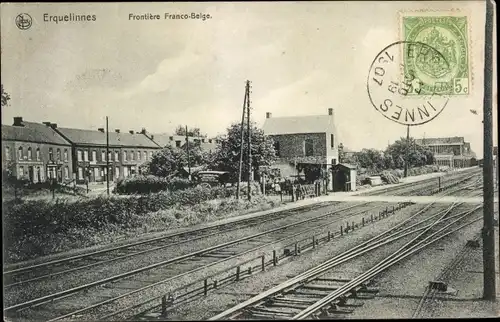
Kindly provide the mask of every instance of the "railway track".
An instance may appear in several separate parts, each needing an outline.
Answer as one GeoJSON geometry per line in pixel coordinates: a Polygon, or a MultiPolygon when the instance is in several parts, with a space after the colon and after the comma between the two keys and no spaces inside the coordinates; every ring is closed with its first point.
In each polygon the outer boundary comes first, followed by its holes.
{"type": "Polygon", "coordinates": [[[5,308],[4,312],[12,316],[25,316],[26,312],[34,308],[43,313],[43,317],[35,314],[36,319],[59,320],[98,308],[125,297],[195,272],[266,247],[319,229],[325,229],[334,224],[360,214],[377,211],[373,208],[382,209],[382,206],[369,206],[365,205],[365,209],[352,212],[359,204],[342,209],[342,214],[334,211],[305,220],[269,230],[197,251],[161,262],[97,281],[71,289],[37,298],[5,308]],[[68,300],[69,304],[59,302],[67,297],[89,291],[93,292],[93,298],[108,298],[103,301],[94,301],[90,304],[85,300],[79,301],[75,299],[68,300]],[[99,295],[101,285],[106,285],[105,290],[106,295],[99,295]],[[42,309],[38,309],[42,305],[47,306],[42,309]],[[60,316],[51,316],[54,314],[60,314],[60,316]]]}
{"type": "MultiPolygon", "coordinates": [[[[270,214],[264,218],[258,217],[251,218],[219,225],[210,225],[200,229],[177,233],[104,249],[68,257],[27,266],[10,265],[3,273],[4,283],[4,289],[8,289],[12,287],[56,277],[86,269],[90,269],[94,267],[133,257],[163,250],[168,248],[224,233],[243,229],[255,225],[278,220],[298,214],[304,211],[311,211],[329,206],[327,202],[314,205],[296,208],[291,210],[282,211],[270,214]]],[[[420,185],[417,188],[412,185],[406,186],[401,186],[383,189],[384,194],[391,189],[403,193],[408,189],[414,193],[422,194],[429,193],[429,189],[420,185]]],[[[468,176],[466,179],[454,180],[450,183],[443,183],[443,187],[467,180],[468,176]]]]}
{"type": "Polygon", "coordinates": [[[475,214],[483,206],[480,206],[453,214],[452,211],[458,209],[458,205],[454,204],[447,209],[426,218],[414,221],[422,212],[417,213],[396,226],[361,244],[279,285],[211,318],[210,320],[231,319],[287,319],[328,318],[339,313],[343,313],[360,303],[352,303],[353,300],[366,298],[362,294],[372,294],[378,291],[368,287],[369,281],[385,270],[408,257],[440,240],[481,219],[475,214]],[[412,238],[396,251],[385,257],[372,267],[353,279],[345,280],[323,277],[333,268],[343,263],[401,239],[412,238]]]}
{"type": "MultiPolygon", "coordinates": [[[[38,297],[21,303],[13,304],[3,310],[9,316],[24,318],[35,311],[43,312],[42,316],[36,316],[41,319],[48,320],[58,320],[77,316],[95,309],[106,309],[106,306],[126,297],[168,282],[189,274],[221,263],[245,254],[288,239],[313,231],[326,228],[333,223],[358,215],[364,211],[343,215],[332,222],[327,218],[338,213],[334,211],[281,227],[221,244],[157,263],[63,291],[38,297]],[[84,295],[82,302],[71,297],[82,292],[89,292],[105,285],[105,294],[100,296],[98,291],[92,297],[98,299],[93,301],[86,300],[84,295]],[[305,225],[297,232],[290,228],[305,225]],[[272,238],[265,240],[262,236],[274,234],[272,238]],[[145,277],[147,282],[137,280],[145,277]],[[65,299],[69,299],[67,303],[60,303],[65,299]]],[[[85,262],[70,268],[65,267],[61,270],[54,272],[55,276],[133,256],[140,252],[154,251],[149,249],[140,250],[136,249],[129,253],[122,253],[115,258],[102,259],[93,265],[85,262]]],[[[54,264],[68,263],[74,260],[78,263],[80,259],[87,258],[88,254],[84,254],[75,258],[59,260],[54,264]]],[[[113,249],[113,251],[131,251],[130,244],[113,249]]],[[[26,280],[43,279],[45,274],[31,276],[26,280]]],[[[53,264],[43,263],[31,268],[35,269],[43,267],[47,268],[53,264]]],[[[28,268],[21,268],[10,272],[29,272],[28,268]]],[[[147,245],[151,247],[150,241],[144,241],[134,245],[147,245]]],[[[355,205],[338,211],[345,211],[360,206],[355,205]]],[[[227,230],[237,230],[242,228],[232,227],[227,230]]],[[[173,244],[157,246],[160,247],[171,247],[173,244]]],[[[369,207],[366,211],[374,211],[374,207],[369,207]]],[[[204,236],[199,236],[186,240],[193,240],[204,236]]],[[[276,220],[276,216],[265,220],[276,220]]],[[[282,216],[290,215],[283,212],[282,216]]],[[[221,232],[211,232],[216,235],[221,232]]],[[[179,243],[186,242],[180,239],[179,243]]],[[[323,204],[317,207],[322,208],[323,204]]]]}

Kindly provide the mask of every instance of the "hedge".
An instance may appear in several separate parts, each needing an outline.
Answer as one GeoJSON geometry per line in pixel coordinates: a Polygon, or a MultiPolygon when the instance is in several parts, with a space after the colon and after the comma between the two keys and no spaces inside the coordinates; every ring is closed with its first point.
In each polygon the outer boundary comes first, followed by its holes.
{"type": "Polygon", "coordinates": [[[115,192],[121,194],[139,194],[156,193],[156,192],[173,190],[174,191],[179,190],[183,190],[192,187],[192,183],[188,179],[178,178],[166,179],[168,178],[159,177],[151,175],[146,176],[136,176],[124,179],[118,181],[115,188],[115,192]]]}
{"type": "Polygon", "coordinates": [[[141,217],[153,212],[167,209],[177,204],[186,205],[194,205],[211,199],[226,198],[232,195],[232,191],[223,187],[209,188],[196,187],[188,189],[170,192],[163,192],[140,196],[106,197],[98,197],[73,201],[59,199],[51,200],[12,200],[4,202],[3,212],[4,220],[4,242],[7,247],[20,238],[25,239],[31,236],[38,236],[42,234],[49,234],[65,233],[75,228],[96,229],[101,229],[107,225],[112,225],[124,228],[140,226],[141,217]]]}

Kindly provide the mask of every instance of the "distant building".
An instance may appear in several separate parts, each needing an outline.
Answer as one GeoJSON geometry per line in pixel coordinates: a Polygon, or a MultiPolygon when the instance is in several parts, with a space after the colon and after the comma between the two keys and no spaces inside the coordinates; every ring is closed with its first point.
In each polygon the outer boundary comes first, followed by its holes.
{"type": "Polygon", "coordinates": [[[174,135],[166,133],[161,133],[159,134],[154,134],[153,137],[154,142],[158,144],[159,146],[164,147],[168,146],[180,148],[185,146],[187,141],[193,146],[199,145],[203,151],[210,152],[214,152],[216,146],[215,139],[210,139],[212,138],[189,136],[187,137],[188,141],[186,139],[186,136],[174,135]]]}
{"type": "Polygon", "coordinates": [[[476,154],[471,150],[470,143],[465,141],[464,137],[445,137],[443,138],[431,138],[415,139],[416,143],[430,149],[430,151],[434,153],[435,164],[440,165],[460,168],[472,166],[476,163],[476,154]]]}
{"type": "Polygon", "coordinates": [[[2,170],[8,170],[19,179],[26,179],[33,183],[43,182],[54,177],[58,182],[66,182],[72,180],[73,166],[71,148],[71,144],[51,128],[39,123],[29,122],[23,121],[23,117],[14,117],[14,122],[12,126],[4,125],[1,126],[2,161],[2,170]]]}
{"type": "MultiPolygon", "coordinates": [[[[266,113],[266,119],[263,128],[265,134],[273,139],[275,149],[278,159],[273,167],[279,168],[281,173],[282,177],[292,177],[301,175],[298,169],[305,167],[312,169],[318,174],[329,169],[338,163],[338,150],[337,131],[335,126],[333,109],[329,108],[326,115],[297,116],[293,117],[272,117],[271,113],[266,113]]],[[[332,184],[333,180],[330,170],[330,189],[333,188],[332,184]]],[[[304,178],[307,176],[304,170],[304,178]]]]}
{"type": "MultiPolygon", "coordinates": [[[[106,155],[107,137],[104,128],[100,128],[96,130],[78,129],[57,127],[57,124],[45,122],[46,126],[51,128],[71,143],[72,149],[73,166],[77,183],[84,183],[86,178],[90,182],[102,182],[106,181],[108,171],[106,166],[107,162],[106,155]]],[[[137,133],[132,130],[124,133],[117,129],[109,134],[109,161],[110,181],[131,176],[138,173],[138,169],[139,165],[151,159],[154,152],[161,148],[147,136],[145,130],[137,133]]]]}

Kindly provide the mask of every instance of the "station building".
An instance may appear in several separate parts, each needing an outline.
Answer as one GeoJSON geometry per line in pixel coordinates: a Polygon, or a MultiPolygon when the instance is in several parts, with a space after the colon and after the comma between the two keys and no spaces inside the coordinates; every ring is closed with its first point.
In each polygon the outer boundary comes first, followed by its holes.
{"type": "Polygon", "coordinates": [[[338,153],[337,130],[335,126],[333,109],[329,108],[328,114],[322,115],[299,116],[287,117],[273,117],[270,112],[266,113],[266,118],[263,128],[265,134],[273,139],[277,157],[277,161],[273,165],[274,168],[279,168],[282,178],[295,178],[299,177],[309,182],[319,179],[323,170],[329,172],[328,188],[333,191],[333,176],[332,167],[338,163],[338,153]]]}
{"type": "Polygon", "coordinates": [[[416,143],[429,149],[434,153],[435,164],[443,166],[448,166],[454,168],[470,167],[476,164],[476,155],[472,150],[469,142],[465,141],[464,137],[444,137],[442,138],[424,138],[415,140],[416,143]]]}

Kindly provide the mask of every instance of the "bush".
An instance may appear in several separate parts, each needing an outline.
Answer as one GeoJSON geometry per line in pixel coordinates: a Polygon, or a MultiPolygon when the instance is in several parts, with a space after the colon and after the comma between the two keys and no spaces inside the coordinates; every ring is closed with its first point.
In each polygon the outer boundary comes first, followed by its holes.
{"type": "Polygon", "coordinates": [[[163,191],[167,191],[169,187],[169,181],[165,178],[149,175],[147,176],[136,176],[123,179],[119,180],[116,185],[115,190],[116,193],[125,194],[133,194],[137,193],[141,194],[152,193],[163,191]]]}

